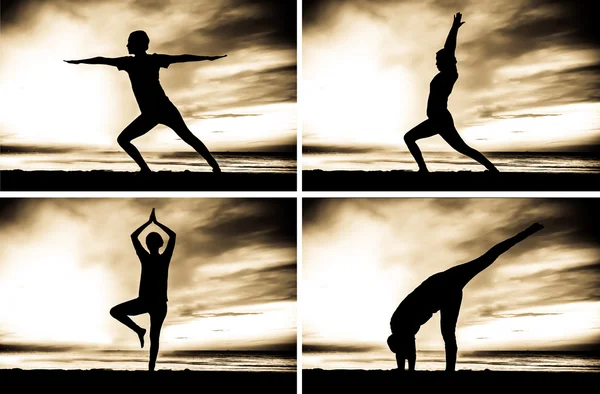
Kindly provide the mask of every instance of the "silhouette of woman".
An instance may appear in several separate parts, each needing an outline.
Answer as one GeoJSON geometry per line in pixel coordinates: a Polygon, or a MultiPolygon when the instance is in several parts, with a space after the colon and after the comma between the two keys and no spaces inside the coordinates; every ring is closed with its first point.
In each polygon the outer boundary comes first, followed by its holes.
{"type": "Polygon", "coordinates": [[[153,208],[149,220],[131,234],[133,245],[141,264],[141,275],[138,298],[119,304],[110,310],[111,316],[132,330],[138,335],[141,347],[144,348],[144,338],[146,330],[138,325],[129,317],[146,313],[150,314],[150,350],[149,371],[154,370],[159,348],[159,339],[161,328],[167,313],[167,295],[168,273],[170,262],[175,247],[176,233],[156,220],[155,212],[153,208]],[[163,253],[159,255],[159,250],[164,244],[162,237],[156,232],[150,232],[146,238],[147,252],[144,248],[138,238],[144,229],[152,223],[154,223],[169,235],[169,239],[163,253]]]}
{"type": "Polygon", "coordinates": [[[430,137],[438,134],[455,150],[475,160],[484,166],[491,172],[499,172],[496,168],[483,154],[467,145],[457,132],[451,115],[447,108],[448,98],[458,77],[455,54],[456,42],[458,30],[465,22],[461,22],[462,15],[458,12],[454,17],[453,24],[443,48],[436,53],[436,66],[440,72],[434,77],[430,84],[430,91],[427,104],[427,119],[405,134],[404,139],[406,144],[419,166],[419,172],[429,172],[419,148],[416,143],[417,140],[430,137]]]}
{"type": "Polygon", "coordinates": [[[150,55],[146,53],[149,46],[149,36],[143,31],[134,31],[128,37],[127,51],[135,56],[113,58],[97,57],[78,60],[65,60],[65,62],[73,64],[96,64],[113,66],[128,73],[134,94],[140,110],[141,114],[126,127],[117,138],[117,142],[138,165],[143,173],[152,172],[138,150],[130,141],[145,134],[160,123],[170,128],[185,142],[197,151],[208,163],[212,168],[213,172],[221,172],[220,167],[207,148],[187,127],[180,113],[166,95],[159,82],[159,74],[160,68],[168,68],[169,64],[207,60],[212,61],[227,56],[210,56],[154,54],[150,55]]]}
{"type": "Polygon", "coordinates": [[[429,320],[435,312],[441,311],[441,333],[445,343],[446,371],[455,371],[457,348],[455,331],[462,298],[462,290],[475,276],[488,267],[501,255],[520,242],[543,228],[541,224],[535,223],[522,232],[496,245],[480,257],[476,259],[430,276],[402,301],[391,318],[391,334],[388,338],[387,342],[391,351],[396,354],[396,359],[399,371],[404,371],[407,359],[410,371],[414,371],[416,359],[416,352],[415,337],[421,326],[429,320]]]}

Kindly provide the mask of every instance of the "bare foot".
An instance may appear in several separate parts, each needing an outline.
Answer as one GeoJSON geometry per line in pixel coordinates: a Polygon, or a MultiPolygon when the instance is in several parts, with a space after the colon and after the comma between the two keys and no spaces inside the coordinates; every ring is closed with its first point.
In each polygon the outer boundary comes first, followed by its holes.
{"type": "Polygon", "coordinates": [[[143,329],[138,333],[138,335],[140,342],[141,348],[145,347],[144,346],[144,338],[146,331],[146,329],[141,328],[143,329]]]}
{"type": "Polygon", "coordinates": [[[429,173],[429,170],[426,168],[422,169],[420,169],[419,168],[418,173],[429,173]]]}

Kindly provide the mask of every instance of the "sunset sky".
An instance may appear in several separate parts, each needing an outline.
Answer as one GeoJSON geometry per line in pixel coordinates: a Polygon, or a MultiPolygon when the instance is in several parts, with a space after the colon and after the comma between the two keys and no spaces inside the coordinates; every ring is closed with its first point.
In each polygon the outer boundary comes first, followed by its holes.
{"type": "MultiPolygon", "coordinates": [[[[466,23],[459,29],[456,52],[459,76],[449,100],[449,107],[458,130],[468,144],[482,151],[597,151],[600,145],[600,53],[595,16],[589,7],[591,3],[566,0],[439,1],[435,0],[309,0],[303,2],[303,98],[303,150],[350,152],[392,150],[407,150],[402,138],[406,132],[424,120],[430,80],[436,75],[435,54],[443,46],[456,12],[461,12],[466,23]]],[[[450,149],[438,135],[418,142],[423,151],[446,151],[450,149]]]]}
{"type": "MultiPolygon", "coordinates": [[[[167,95],[179,109],[192,132],[213,151],[290,151],[296,144],[296,22],[297,16],[295,0],[273,2],[258,0],[188,0],[166,1],[140,0],[86,0],[8,1],[2,0],[0,41],[2,53],[0,60],[0,141],[5,149],[27,151],[85,149],[120,150],[115,138],[139,113],[127,74],[109,66],[66,64],[63,59],[80,59],[98,56],[111,57],[128,56],[126,45],[129,32],[143,29],[150,37],[149,53],[212,55],[227,55],[225,59],[172,65],[160,72],[160,80],[167,95]]],[[[142,151],[193,151],[168,128],[159,126],[134,142],[142,151]]]]}
{"type": "MultiPolygon", "coordinates": [[[[493,265],[472,280],[465,288],[457,329],[458,351],[489,350],[583,350],[600,344],[600,237],[596,227],[600,214],[595,200],[487,199],[305,199],[303,211],[303,277],[302,300],[304,349],[322,352],[338,351],[355,353],[357,359],[373,356],[393,361],[393,355],[386,345],[392,314],[402,300],[430,275],[476,258],[498,243],[516,234],[538,220],[545,228],[503,254],[493,265]]],[[[440,317],[438,312],[422,327],[416,337],[418,350],[444,350],[440,330],[440,317]]]]}
{"type": "MultiPolygon", "coordinates": [[[[53,347],[132,350],[140,348],[137,336],[108,314],[112,306],[137,297],[140,274],[140,264],[132,246],[130,234],[147,220],[152,208],[156,208],[157,219],[177,233],[177,241],[169,272],[168,311],[161,335],[161,350],[271,350],[296,349],[296,203],[294,199],[111,199],[1,199],[0,208],[0,299],[4,300],[0,320],[0,344],[32,350],[53,347]]],[[[149,319],[147,314],[132,318],[147,329],[149,319]]],[[[141,234],[142,242],[149,231],[163,232],[154,225],[141,234]]]]}

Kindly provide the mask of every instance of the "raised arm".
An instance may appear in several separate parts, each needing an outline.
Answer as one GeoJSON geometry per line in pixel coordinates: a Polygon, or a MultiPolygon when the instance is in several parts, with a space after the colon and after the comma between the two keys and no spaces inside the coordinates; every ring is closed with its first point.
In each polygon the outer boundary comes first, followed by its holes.
{"type": "Polygon", "coordinates": [[[131,236],[132,241],[135,250],[138,255],[145,253],[146,253],[146,251],[139,240],[139,235],[143,232],[145,228],[149,226],[152,222],[151,217],[148,221],[143,224],[132,233],[131,236]]]}
{"type": "Polygon", "coordinates": [[[167,245],[163,253],[164,256],[171,257],[173,253],[175,245],[176,239],[176,233],[169,228],[165,225],[157,221],[154,208],[151,215],[151,220],[169,236],[169,241],[168,239],[167,245]]]}
{"type": "Polygon", "coordinates": [[[455,56],[455,52],[457,39],[458,30],[465,22],[460,21],[462,17],[461,13],[457,13],[454,17],[453,23],[445,43],[444,48],[447,51],[448,55],[455,56]]]}
{"type": "Polygon", "coordinates": [[[218,56],[203,56],[184,54],[182,55],[169,55],[168,59],[170,64],[177,63],[191,62],[202,61],[213,61],[227,56],[228,55],[218,56]]]}
{"type": "Polygon", "coordinates": [[[63,60],[66,62],[72,64],[81,64],[102,65],[117,66],[118,59],[117,58],[96,57],[92,58],[75,60],[63,60]]]}

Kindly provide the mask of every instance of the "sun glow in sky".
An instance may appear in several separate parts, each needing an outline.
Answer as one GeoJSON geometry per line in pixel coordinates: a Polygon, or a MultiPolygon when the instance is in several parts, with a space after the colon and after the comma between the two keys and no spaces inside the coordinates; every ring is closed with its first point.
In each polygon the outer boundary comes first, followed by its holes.
{"type": "MultiPolygon", "coordinates": [[[[349,149],[406,150],[402,137],[410,129],[426,119],[425,111],[430,81],[437,72],[434,53],[443,46],[455,13],[462,12],[465,23],[459,31],[457,49],[459,78],[449,99],[449,107],[458,130],[468,143],[481,151],[587,151],[596,149],[600,142],[600,105],[598,101],[598,66],[600,62],[600,47],[588,28],[592,22],[573,1],[529,0],[495,2],[492,7],[489,2],[457,1],[449,5],[440,1],[390,1],[370,2],[358,0],[328,1],[306,1],[303,12],[303,144],[306,149],[341,151],[349,149]]],[[[446,151],[450,149],[438,135],[418,143],[426,151],[446,151]]]]}
{"type": "MultiPolygon", "coordinates": [[[[108,315],[112,306],[137,297],[140,271],[140,264],[131,244],[130,234],[147,220],[152,207],[156,207],[158,219],[177,233],[177,242],[169,273],[169,308],[161,336],[161,348],[168,350],[262,350],[296,348],[296,293],[295,200],[180,199],[87,199],[3,200],[0,212],[0,297],[4,300],[0,323],[0,343],[27,347],[32,350],[40,346],[100,346],[104,348],[139,349],[136,335],[108,315]]],[[[147,315],[132,318],[147,329],[150,322],[147,315]]],[[[152,226],[141,235],[142,242],[149,231],[164,232],[152,226]]]]}
{"type": "MultiPolygon", "coordinates": [[[[0,41],[2,48],[0,63],[0,105],[3,109],[0,118],[0,138],[4,149],[14,147],[34,151],[38,148],[80,148],[120,150],[115,138],[139,113],[127,75],[113,67],[94,65],[69,65],[63,59],[80,59],[98,56],[113,57],[126,56],[127,37],[131,31],[142,29],[150,35],[150,53],[213,55],[228,55],[225,59],[173,65],[161,71],[160,78],[167,95],[180,110],[189,128],[213,151],[288,151],[296,142],[296,37],[291,25],[296,19],[295,8],[264,3],[245,3],[240,0],[157,2],[129,1],[94,1],[55,0],[44,2],[21,1],[18,8],[5,11],[2,16],[0,41]],[[273,21],[271,13],[277,13],[279,20],[273,21]],[[285,21],[291,26],[282,26],[280,21],[285,21]]],[[[158,151],[171,150],[192,151],[172,131],[163,126],[159,127],[135,141],[139,149],[158,151]]]]}
{"type": "MultiPolygon", "coordinates": [[[[572,349],[582,345],[600,343],[600,304],[598,296],[600,244],[589,218],[597,218],[597,209],[591,206],[592,202],[555,200],[487,199],[326,199],[305,203],[303,229],[303,345],[333,351],[363,348],[370,352],[389,352],[386,344],[391,316],[401,300],[430,275],[478,257],[497,243],[521,231],[537,220],[545,225],[545,229],[514,247],[465,287],[457,331],[459,350],[515,350],[572,349]]],[[[421,350],[444,350],[438,313],[417,333],[417,347],[421,350]]]]}

